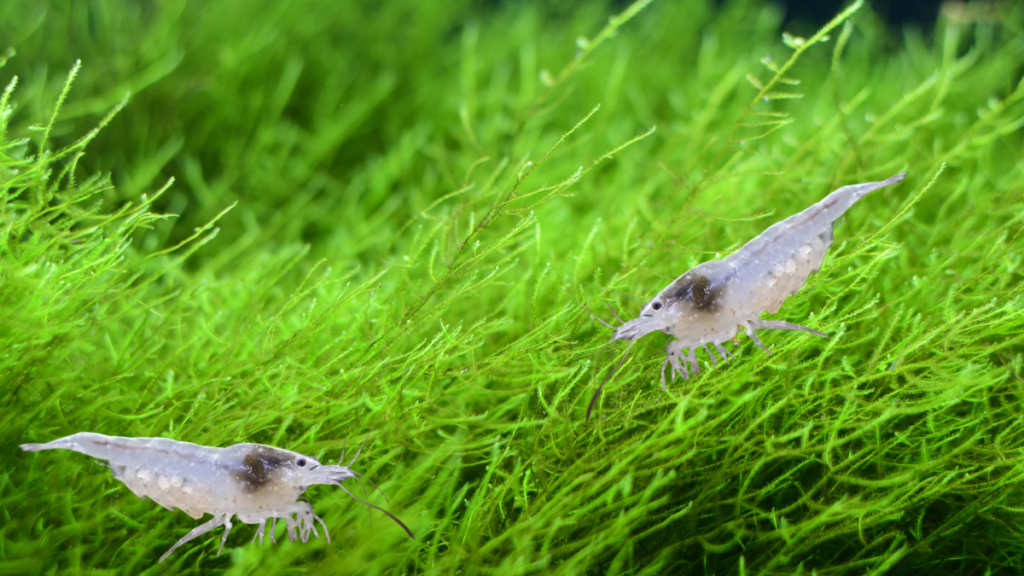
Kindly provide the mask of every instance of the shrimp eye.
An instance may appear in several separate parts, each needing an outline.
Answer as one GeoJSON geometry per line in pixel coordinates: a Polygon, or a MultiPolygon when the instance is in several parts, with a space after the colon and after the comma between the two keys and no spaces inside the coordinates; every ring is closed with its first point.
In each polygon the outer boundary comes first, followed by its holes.
{"type": "Polygon", "coordinates": [[[303,458],[299,458],[296,463],[299,467],[304,467],[306,464],[306,460],[303,458]]]}
{"type": "Polygon", "coordinates": [[[662,306],[662,303],[658,301],[654,301],[651,305],[654,310],[660,310],[662,306]]]}

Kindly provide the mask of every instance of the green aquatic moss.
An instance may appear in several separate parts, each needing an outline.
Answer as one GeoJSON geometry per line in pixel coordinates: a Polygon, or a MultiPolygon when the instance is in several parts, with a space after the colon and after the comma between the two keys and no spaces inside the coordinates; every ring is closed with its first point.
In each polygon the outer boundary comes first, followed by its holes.
{"type": "Polygon", "coordinates": [[[627,7],[525,3],[364,3],[109,1],[0,4],[0,42],[12,46],[0,64],[0,373],[0,573],[661,574],[986,574],[1024,566],[1024,255],[1024,81],[1024,8],[1008,3],[945,11],[933,31],[889,31],[858,1],[815,34],[780,36],[778,9],[752,2],[636,3],[627,7]],[[250,545],[252,527],[236,526],[218,558],[219,531],[180,548],[161,566],[155,559],[198,522],[139,499],[88,458],[69,452],[22,453],[16,446],[80,432],[176,438],[202,444],[269,443],[334,461],[343,447],[372,434],[355,469],[379,484],[416,539],[335,489],[315,486],[307,495],[332,531],[332,541],[250,545]],[[823,267],[775,316],[830,332],[827,340],[800,333],[766,333],[770,356],[741,336],[734,361],[661,390],[662,337],[640,339],[585,423],[588,399],[614,364],[594,365],[609,332],[582,310],[628,316],[676,275],[704,260],[719,257],[843,184],[881,179],[904,169],[908,180],[868,196],[846,215],[823,267]]]}

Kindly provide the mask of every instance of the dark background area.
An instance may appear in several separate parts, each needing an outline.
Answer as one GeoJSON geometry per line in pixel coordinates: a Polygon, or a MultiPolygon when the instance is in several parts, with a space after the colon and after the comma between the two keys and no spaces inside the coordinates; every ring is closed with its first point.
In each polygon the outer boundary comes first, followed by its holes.
{"type": "MultiPolygon", "coordinates": [[[[898,28],[908,25],[916,26],[928,31],[934,26],[941,6],[945,0],[868,0],[867,5],[891,26],[898,28]]],[[[846,6],[850,4],[852,0],[770,0],[785,10],[784,27],[795,27],[794,32],[800,33],[805,28],[812,32],[822,26],[837,14],[846,6]]],[[[628,5],[630,0],[622,0],[621,4],[628,5]]],[[[726,0],[716,0],[717,4],[722,5],[726,0]]]]}
{"type": "MultiPolygon", "coordinates": [[[[944,0],[870,0],[866,3],[882,18],[892,26],[917,25],[929,30],[936,21],[940,7],[944,0]]],[[[815,29],[826,23],[850,3],[849,0],[772,0],[785,9],[785,22],[813,24],[815,29]]]]}

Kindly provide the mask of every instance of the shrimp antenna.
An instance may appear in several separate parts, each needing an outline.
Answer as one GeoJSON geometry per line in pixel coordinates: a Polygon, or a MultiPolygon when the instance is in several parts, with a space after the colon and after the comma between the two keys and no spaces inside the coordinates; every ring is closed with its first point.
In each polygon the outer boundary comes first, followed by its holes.
{"type": "MultiPolygon", "coordinates": [[[[364,493],[364,497],[368,500],[368,496],[367,491],[361,480],[357,477],[357,482],[359,482],[364,493]]],[[[372,528],[372,515],[370,509],[367,510],[370,520],[371,526],[372,528]]]]}
{"type": "Polygon", "coordinates": [[[354,471],[351,472],[356,475],[356,476],[365,480],[371,484],[374,488],[380,492],[382,496],[385,500],[390,509],[390,503],[386,495],[379,486],[375,484],[372,480],[354,471]]]}
{"type": "Polygon", "coordinates": [[[613,334],[600,349],[598,356],[595,362],[593,372],[593,376],[594,380],[596,380],[599,367],[604,353],[608,346],[614,342],[615,335],[613,334]]]}
{"type": "Polygon", "coordinates": [[[603,324],[609,328],[614,330],[618,329],[602,319],[584,305],[582,305],[583,309],[590,314],[596,319],[603,324]]]}
{"type": "Polygon", "coordinates": [[[602,382],[593,396],[588,408],[586,419],[588,422],[592,409],[604,386],[614,375],[621,367],[629,353],[632,345],[635,340],[631,340],[624,355],[616,367],[602,382]]]}
{"type": "Polygon", "coordinates": [[[620,323],[625,324],[625,320],[624,322],[617,314],[614,308],[613,309],[609,303],[608,307],[609,309],[615,317],[620,323]]]}
{"type": "Polygon", "coordinates": [[[370,433],[368,433],[363,442],[358,449],[356,454],[349,463],[346,467],[351,467],[351,466],[355,461],[358,457],[362,449],[369,437],[370,433]]]}
{"type": "Polygon", "coordinates": [[[415,540],[415,538],[411,530],[395,516],[391,513],[379,507],[364,501],[355,496],[344,487],[340,482],[336,484],[351,497],[357,501],[382,512],[403,528],[410,537],[415,540]]]}

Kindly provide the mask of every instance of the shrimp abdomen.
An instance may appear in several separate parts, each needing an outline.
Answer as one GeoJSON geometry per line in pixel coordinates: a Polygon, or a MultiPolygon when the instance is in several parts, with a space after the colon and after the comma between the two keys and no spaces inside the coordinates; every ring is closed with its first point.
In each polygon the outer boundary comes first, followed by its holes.
{"type": "Polygon", "coordinates": [[[739,279],[734,285],[745,287],[735,300],[753,318],[764,312],[776,313],[786,298],[799,290],[811,275],[820,269],[827,251],[833,240],[833,224],[854,204],[870,192],[902,181],[907,173],[901,173],[882,181],[858,184],[841,187],[807,209],[775,224],[725,259],[739,279]]]}
{"type": "Polygon", "coordinates": [[[818,203],[826,212],[830,222],[835,222],[854,204],[869,193],[881,188],[901,182],[905,179],[906,172],[902,172],[882,181],[850,185],[842,187],[831,193],[818,203]]]}
{"type": "Polygon", "coordinates": [[[25,444],[20,447],[26,451],[35,451],[55,449],[65,449],[81,453],[91,457],[106,461],[111,464],[130,464],[147,466],[155,464],[167,464],[182,459],[190,461],[200,459],[204,456],[209,457],[222,449],[209,447],[158,437],[120,437],[87,432],[81,432],[43,444],[25,444]]]}
{"type": "Polygon", "coordinates": [[[81,432],[41,444],[23,444],[19,446],[25,451],[36,451],[58,449],[65,449],[85,454],[92,457],[104,460],[109,460],[110,446],[110,441],[117,437],[111,437],[100,434],[85,432],[81,432]]]}
{"type": "Polygon", "coordinates": [[[797,247],[820,240],[823,245],[820,249],[816,263],[819,267],[825,251],[832,242],[832,225],[854,204],[870,192],[902,181],[907,173],[901,173],[882,181],[844,186],[834,191],[823,199],[804,210],[769,227],[762,233],[725,259],[726,261],[737,260],[737,264],[755,261],[780,261],[792,254],[797,247]]]}

